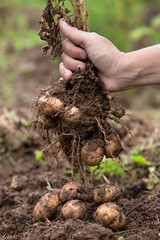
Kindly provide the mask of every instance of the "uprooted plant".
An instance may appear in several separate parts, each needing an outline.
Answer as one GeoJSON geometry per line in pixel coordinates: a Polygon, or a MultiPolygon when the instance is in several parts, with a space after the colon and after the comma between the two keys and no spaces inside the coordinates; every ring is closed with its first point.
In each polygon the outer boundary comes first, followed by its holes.
{"type": "MultiPolygon", "coordinates": [[[[71,164],[74,175],[79,172],[83,178],[84,174],[84,164],[91,166],[99,165],[104,155],[111,158],[118,157],[122,149],[121,142],[118,135],[116,133],[112,128],[108,121],[111,116],[118,121],[126,112],[122,109],[111,110],[110,103],[113,99],[109,92],[104,87],[102,83],[98,78],[96,74],[96,70],[93,65],[89,60],[86,60],[86,70],[83,72],[78,71],[74,72],[69,82],[63,81],[57,81],[51,84],[45,89],[41,90],[36,104],[38,109],[37,117],[34,122],[35,127],[43,130],[43,139],[45,139],[47,146],[45,150],[50,157],[57,158],[59,149],[62,149],[67,159],[71,164]],[[59,142],[58,148],[55,142],[59,142]]],[[[71,25],[76,27],[84,31],[89,31],[88,14],[86,7],[85,0],[70,0],[74,10],[74,14],[65,7],[65,0],[48,0],[47,5],[40,20],[41,25],[41,29],[39,34],[41,39],[46,41],[47,45],[43,49],[45,54],[50,50],[53,58],[57,57],[62,51],[61,45],[62,41],[58,24],[59,20],[63,18],[71,25]]],[[[55,163],[56,165],[58,162],[58,158],[55,163]]]]}

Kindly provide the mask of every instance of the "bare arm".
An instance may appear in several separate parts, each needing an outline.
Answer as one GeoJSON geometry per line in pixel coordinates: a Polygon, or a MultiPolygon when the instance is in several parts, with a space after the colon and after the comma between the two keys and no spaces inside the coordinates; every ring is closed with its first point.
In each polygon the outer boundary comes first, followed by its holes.
{"type": "Polygon", "coordinates": [[[60,27],[63,33],[67,38],[63,43],[63,47],[62,62],[60,65],[60,70],[61,76],[67,80],[69,80],[72,74],[72,71],[76,71],[79,67],[82,71],[85,70],[85,64],[81,60],[85,59],[88,57],[97,69],[98,76],[105,86],[109,91],[122,91],[127,89],[136,88],[142,86],[160,84],[160,45],[157,45],[128,53],[124,53],[119,51],[109,40],[95,33],[89,33],[81,31],[68,25],[62,20],[60,22],[60,27]]]}

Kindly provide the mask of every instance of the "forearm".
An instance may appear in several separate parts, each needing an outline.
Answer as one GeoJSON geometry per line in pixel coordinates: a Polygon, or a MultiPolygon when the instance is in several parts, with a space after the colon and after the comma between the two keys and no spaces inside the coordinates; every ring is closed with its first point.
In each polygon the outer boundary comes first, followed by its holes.
{"type": "Polygon", "coordinates": [[[121,85],[122,90],[143,86],[152,85],[156,85],[160,84],[160,44],[154,46],[135,51],[128,53],[125,54],[122,61],[120,61],[119,65],[116,72],[117,72],[116,77],[118,81],[121,85]]]}

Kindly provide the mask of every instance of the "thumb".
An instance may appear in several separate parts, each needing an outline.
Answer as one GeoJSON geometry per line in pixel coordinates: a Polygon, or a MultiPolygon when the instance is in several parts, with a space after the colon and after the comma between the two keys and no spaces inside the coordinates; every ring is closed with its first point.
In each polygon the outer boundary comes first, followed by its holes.
{"type": "Polygon", "coordinates": [[[61,30],[65,37],[66,36],[68,38],[74,43],[84,48],[84,50],[87,46],[89,34],[90,33],[79,30],[76,28],[70,26],[66,23],[64,19],[60,19],[59,24],[59,26],[61,30]]]}

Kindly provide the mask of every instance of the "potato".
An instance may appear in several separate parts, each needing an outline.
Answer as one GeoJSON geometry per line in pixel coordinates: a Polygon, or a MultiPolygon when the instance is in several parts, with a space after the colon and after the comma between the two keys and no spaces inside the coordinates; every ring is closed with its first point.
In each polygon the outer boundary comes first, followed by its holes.
{"type": "Polygon", "coordinates": [[[108,137],[107,141],[104,147],[104,152],[107,158],[108,157],[118,157],[120,153],[123,149],[119,138],[118,137],[115,133],[113,133],[109,136],[108,137]]]}
{"type": "Polygon", "coordinates": [[[77,182],[70,182],[66,184],[62,187],[62,188],[60,192],[60,199],[62,203],[65,202],[66,202],[75,198],[77,198],[77,194],[79,193],[79,194],[81,193],[81,189],[82,187],[81,183],[77,182]]]}
{"type": "Polygon", "coordinates": [[[117,109],[113,111],[112,112],[113,115],[118,118],[122,118],[125,114],[125,110],[126,109],[121,108],[117,109]]]}
{"type": "Polygon", "coordinates": [[[124,228],[126,224],[126,218],[121,208],[114,203],[105,203],[101,205],[100,205],[94,214],[94,217],[96,221],[105,227],[109,227],[110,228],[119,230],[120,229],[124,228]]]}
{"type": "Polygon", "coordinates": [[[108,94],[107,97],[109,101],[113,101],[114,99],[114,97],[110,94],[108,94]]]}
{"type": "Polygon", "coordinates": [[[50,97],[42,96],[41,96],[38,101],[38,108],[42,114],[52,117],[53,116],[59,111],[63,108],[64,104],[64,102],[59,99],[55,97],[49,96],[50,97]]]}
{"type": "Polygon", "coordinates": [[[96,139],[94,140],[90,140],[86,142],[83,146],[81,150],[81,158],[84,163],[90,166],[94,166],[98,165],[102,161],[104,154],[104,149],[103,147],[99,145],[98,141],[96,139]]]}
{"type": "Polygon", "coordinates": [[[59,204],[59,201],[58,196],[52,193],[48,193],[44,195],[36,205],[33,212],[33,216],[35,220],[44,221],[47,219],[52,219],[56,211],[59,204]]]}
{"type": "Polygon", "coordinates": [[[68,202],[63,205],[62,210],[62,217],[65,219],[83,219],[84,215],[85,216],[87,209],[87,208],[84,202],[83,202],[79,200],[72,200],[68,202]]]}
{"type": "Polygon", "coordinates": [[[120,195],[120,191],[117,187],[107,184],[103,184],[101,185],[100,185],[96,188],[93,190],[93,196],[94,202],[99,203],[104,203],[116,201],[119,199],[121,194],[120,195]]]}
{"type": "Polygon", "coordinates": [[[66,112],[64,114],[63,119],[66,123],[70,124],[74,124],[75,123],[80,119],[81,115],[80,110],[76,107],[74,106],[70,109],[66,110],[66,112]]]}

